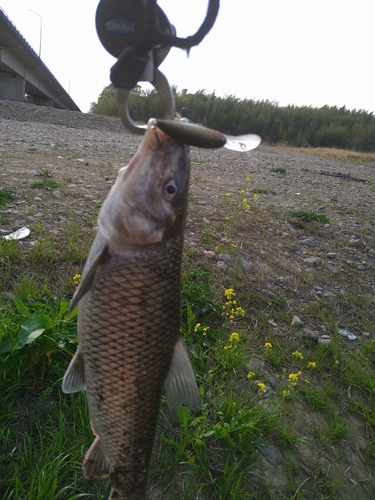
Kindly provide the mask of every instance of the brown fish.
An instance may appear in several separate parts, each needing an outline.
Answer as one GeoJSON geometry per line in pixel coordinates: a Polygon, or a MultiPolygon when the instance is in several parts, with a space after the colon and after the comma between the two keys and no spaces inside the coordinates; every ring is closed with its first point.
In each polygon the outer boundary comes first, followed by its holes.
{"type": "Polygon", "coordinates": [[[173,409],[183,404],[193,409],[199,409],[200,397],[186,347],[180,335],[180,278],[190,170],[189,150],[187,145],[171,138],[158,128],[156,120],[150,120],[144,137],[136,155],[127,167],[120,169],[118,176],[100,211],[98,223],[99,229],[85,266],[80,284],[72,300],[70,311],[78,304],[78,331],[79,347],[64,376],[63,389],[65,393],[86,391],[92,429],[96,438],[84,457],[83,473],[86,479],[110,478],[112,486],[110,499],[127,500],[144,500],[148,471],[163,387],[165,383],[168,405],[173,409]]]}

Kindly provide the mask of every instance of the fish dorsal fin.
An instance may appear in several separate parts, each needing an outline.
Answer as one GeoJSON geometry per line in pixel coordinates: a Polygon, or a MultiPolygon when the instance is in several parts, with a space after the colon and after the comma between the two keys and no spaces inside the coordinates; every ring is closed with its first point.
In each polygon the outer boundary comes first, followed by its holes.
{"type": "Polygon", "coordinates": [[[188,407],[192,410],[198,410],[200,407],[200,396],[192,366],[189,357],[188,350],[181,336],[176,343],[170,368],[166,379],[165,386],[166,397],[169,410],[174,413],[177,409],[179,407],[183,405],[188,407]]]}
{"type": "Polygon", "coordinates": [[[72,312],[82,298],[90,289],[94,280],[98,267],[109,259],[108,249],[109,247],[105,238],[98,233],[95,239],[83,271],[81,280],[77,289],[74,294],[69,307],[68,316],[72,312]]]}
{"type": "Polygon", "coordinates": [[[86,453],[83,461],[82,468],[85,479],[108,479],[110,475],[110,464],[108,460],[103,451],[102,442],[98,435],[93,442],[89,449],[86,453]]]}
{"type": "Polygon", "coordinates": [[[85,390],[84,379],[84,359],[82,354],[79,347],[78,348],[67,369],[64,376],[62,384],[62,391],[65,393],[74,393],[79,392],[85,390]]]}

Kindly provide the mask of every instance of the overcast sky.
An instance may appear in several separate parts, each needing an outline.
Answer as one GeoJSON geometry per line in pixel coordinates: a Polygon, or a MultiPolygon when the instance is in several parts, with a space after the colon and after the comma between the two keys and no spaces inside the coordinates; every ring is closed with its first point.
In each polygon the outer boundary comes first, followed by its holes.
{"type": "MultiPolygon", "coordinates": [[[[319,107],[327,104],[375,112],[375,77],[374,0],[345,1],[341,0],[262,0],[222,0],[216,24],[200,45],[192,49],[188,59],[184,51],[174,47],[160,68],[166,75],[171,85],[177,85],[179,90],[186,88],[191,92],[203,89],[208,93],[214,91],[221,96],[232,94],[239,98],[276,101],[281,105],[293,104],[319,107]]],[[[91,101],[96,101],[103,88],[110,83],[109,71],[115,60],[102,46],[97,37],[95,26],[95,12],[99,0],[0,0],[0,6],[38,54],[39,48],[40,17],[29,9],[41,15],[43,25],[41,58],[83,112],[88,112],[91,101]]],[[[209,0],[158,0],[159,4],[177,30],[178,37],[194,34],[203,20],[209,0]]]]}

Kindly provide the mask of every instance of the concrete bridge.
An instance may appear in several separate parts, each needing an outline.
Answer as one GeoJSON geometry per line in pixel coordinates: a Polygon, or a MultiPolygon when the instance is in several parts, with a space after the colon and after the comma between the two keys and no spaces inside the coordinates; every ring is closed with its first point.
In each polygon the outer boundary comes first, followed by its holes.
{"type": "Polygon", "coordinates": [[[81,111],[65,90],[56,79],[40,58],[0,7],[0,99],[4,99],[24,102],[27,93],[27,101],[36,104],[68,110],[81,111]]]}

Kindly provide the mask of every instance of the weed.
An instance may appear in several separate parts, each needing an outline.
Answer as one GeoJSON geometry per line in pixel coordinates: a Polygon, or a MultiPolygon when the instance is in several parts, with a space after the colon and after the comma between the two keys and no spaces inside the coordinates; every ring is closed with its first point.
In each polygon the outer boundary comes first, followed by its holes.
{"type": "Polygon", "coordinates": [[[271,172],[275,173],[279,173],[285,175],[286,173],[286,169],[284,168],[279,167],[271,169],[271,172]]]}
{"type": "Polygon", "coordinates": [[[14,197],[9,191],[2,189],[0,189],[0,208],[4,207],[7,203],[13,199],[14,199],[14,197]]]}
{"type": "Polygon", "coordinates": [[[48,190],[52,190],[57,188],[59,185],[56,181],[50,180],[50,176],[51,178],[53,176],[53,172],[47,169],[45,169],[40,171],[38,175],[42,176],[42,180],[34,182],[31,186],[33,188],[43,188],[48,190]]]}
{"type": "Polygon", "coordinates": [[[212,245],[216,244],[216,239],[210,232],[206,231],[202,231],[199,238],[201,242],[207,244],[212,245]]]}
{"type": "Polygon", "coordinates": [[[277,194],[274,190],[265,188],[256,188],[252,190],[253,193],[258,194],[268,194],[275,195],[277,194]]]}
{"type": "Polygon", "coordinates": [[[56,181],[50,180],[45,180],[41,181],[37,181],[35,182],[30,186],[33,188],[43,188],[49,190],[51,190],[56,189],[59,185],[56,181]]]}
{"type": "Polygon", "coordinates": [[[312,222],[329,223],[329,220],[325,214],[314,212],[316,211],[309,210],[311,211],[300,210],[298,211],[292,211],[288,214],[292,217],[294,217],[300,219],[305,222],[312,222]]]}

